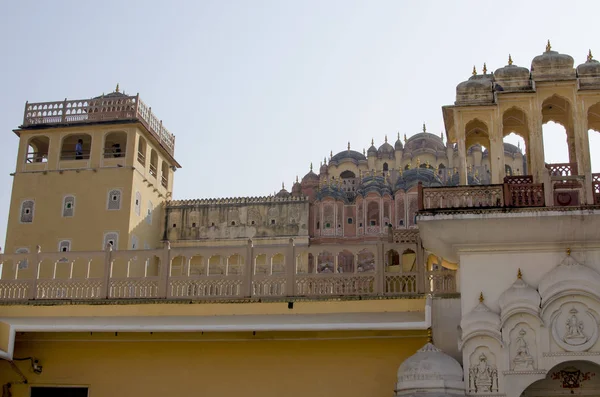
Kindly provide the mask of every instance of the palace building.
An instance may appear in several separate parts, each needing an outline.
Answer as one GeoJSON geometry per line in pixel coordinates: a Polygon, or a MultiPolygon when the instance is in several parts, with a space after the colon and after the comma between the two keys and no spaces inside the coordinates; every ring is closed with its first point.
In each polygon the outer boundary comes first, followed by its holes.
{"type": "Polygon", "coordinates": [[[217,395],[274,396],[493,396],[600,395],[600,174],[592,174],[588,130],[600,131],[600,64],[591,55],[576,68],[572,57],[552,50],[549,42],[544,52],[533,59],[529,68],[509,63],[490,74],[485,68],[457,85],[455,104],[442,107],[445,134],[399,132],[395,140],[355,152],[349,143],[286,188],[264,197],[174,200],[175,137],[140,97],[119,91],[93,98],[26,104],[23,123],[14,131],[19,141],[5,248],[0,257],[0,379],[4,396],[107,396],[136,393],[151,396],[217,395]],[[551,120],[565,127],[569,163],[549,164],[544,160],[543,125],[551,120]],[[511,133],[523,138],[523,148],[504,141],[511,133]]]}

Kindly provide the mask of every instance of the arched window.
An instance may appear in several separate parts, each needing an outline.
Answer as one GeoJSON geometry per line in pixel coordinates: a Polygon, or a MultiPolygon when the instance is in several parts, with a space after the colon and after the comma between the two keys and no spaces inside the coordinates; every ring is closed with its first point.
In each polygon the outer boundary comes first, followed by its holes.
{"type": "Polygon", "coordinates": [[[116,250],[118,247],[118,241],[119,233],[117,232],[108,232],[104,234],[103,245],[103,250],[104,250],[109,246],[107,245],[111,245],[113,250],[116,250]]]}
{"type": "Polygon", "coordinates": [[[120,210],[121,204],[121,190],[119,189],[113,189],[109,191],[108,198],[108,202],[107,206],[108,210],[120,210]]]}
{"type": "Polygon", "coordinates": [[[59,243],[58,247],[58,251],[61,252],[67,252],[71,251],[71,241],[69,240],[61,240],[59,243]]]}
{"type": "Polygon", "coordinates": [[[271,274],[280,274],[285,272],[285,257],[282,253],[277,253],[271,257],[271,274]]]}
{"type": "Polygon", "coordinates": [[[342,250],[338,255],[338,260],[337,273],[354,273],[354,254],[347,250],[342,250]]]}
{"type": "Polygon", "coordinates": [[[153,149],[151,149],[150,160],[150,165],[149,169],[150,175],[152,175],[155,179],[157,176],[158,157],[156,151],[153,149]]]}
{"type": "Polygon", "coordinates": [[[147,145],[145,139],[141,136],[138,137],[138,141],[137,158],[138,162],[145,166],[146,158],[146,151],[147,145]]]}
{"type": "Polygon", "coordinates": [[[34,163],[47,162],[48,158],[49,148],[50,141],[48,137],[43,135],[39,136],[35,136],[29,139],[28,143],[26,159],[26,163],[34,163]]]}
{"type": "Polygon", "coordinates": [[[366,249],[362,249],[358,254],[358,259],[357,272],[375,272],[375,258],[374,253],[366,249]]]}
{"type": "Polygon", "coordinates": [[[385,257],[386,261],[385,265],[386,267],[386,272],[399,272],[402,270],[400,264],[400,257],[399,253],[395,250],[392,249],[387,252],[385,257]]]}
{"type": "Polygon", "coordinates": [[[169,166],[167,162],[162,160],[161,165],[161,184],[164,188],[168,188],[169,172],[169,166]]]}
{"type": "Polygon", "coordinates": [[[71,195],[68,195],[64,197],[63,201],[62,216],[65,217],[72,217],[74,216],[75,204],[75,196],[71,195]]]}
{"type": "Polygon", "coordinates": [[[507,176],[511,176],[513,175],[511,166],[507,164],[505,166],[505,175],[507,176]]]}
{"type": "Polygon", "coordinates": [[[383,165],[383,169],[384,173],[386,171],[388,171],[389,167],[387,162],[386,161],[383,165]]]}
{"type": "Polygon", "coordinates": [[[332,253],[325,251],[320,253],[317,257],[317,273],[334,273],[334,257],[332,253]]]}
{"type": "Polygon", "coordinates": [[[120,158],[126,156],[127,146],[127,133],[123,131],[113,132],[108,133],[105,137],[104,146],[104,158],[120,158]]]}
{"type": "Polygon", "coordinates": [[[63,138],[61,148],[61,153],[60,160],[87,160],[90,158],[92,139],[91,135],[87,134],[73,134],[67,136],[63,138]]]}
{"type": "Polygon", "coordinates": [[[380,218],[379,209],[379,203],[375,202],[376,201],[372,201],[368,203],[367,208],[367,221],[369,222],[369,226],[378,226],[380,221],[379,218],[380,218]]]}
{"type": "Polygon", "coordinates": [[[24,200],[21,205],[20,218],[20,222],[23,223],[33,223],[34,209],[35,204],[34,200],[24,200]]]}

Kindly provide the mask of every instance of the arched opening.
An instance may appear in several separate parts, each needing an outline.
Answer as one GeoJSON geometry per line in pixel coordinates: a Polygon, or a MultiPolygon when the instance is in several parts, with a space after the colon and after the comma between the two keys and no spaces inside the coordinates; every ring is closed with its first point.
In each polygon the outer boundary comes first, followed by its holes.
{"type": "Polygon", "coordinates": [[[308,260],[308,256],[311,255],[306,252],[303,252],[296,256],[296,274],[304,274],[309,273],[308,260]]]}
{"type": "Polygon", "coordinates": [[[588,113],[588,133],[590,156],[591,165],[591,169],[593,173],[600,173],[600,154],[598,150],[592,150],[592,148],[596,148],[600,147],[600,103],[597,103],[589,108],[588,113]]]}
{"type": "Polygon", "coordinates": [[[221,255],[214,255],[209,258],[208,263],[208,274],[211,275],[221,275],[225,274],[225,268],[223,258],[221,255]]]}
{"type": "Polygon", "coordinates": [[[141,136],[138,137],[138,141],[137,158],[138,162],[145,166],[147,145],[145,139],[141,136]]]}
{"type": "Polygon", "coordinates": [[[416,253],[412,250],[408,249],[403,252],[402,257],[401,263],[402,265],[402,271],[405,272],[415,272],[416,270],[416,253]]]}
{"type": "Polygon", "coordinates": [[[162,161],[161,164],[161,184],[164,188],[168,188],[169,167],[168,163],[166,161],[162,161]]]}
{"type": "Polygon", "coordinates": [[[35,136],[29,139],[27,148],[26,163],[44,163],[48,161],[49,145],[50,141],[47,136],[35,136]]]}
{"type": "Polygon", "coordinates": [[[230,275],[239,275],[243,274],[244,258],[244,257],[238,254],[232,254],[227,260],[227,274],[230,275]]]}
{"type": "Polygon", "coordinates": [[[504,112],[503,117],[503,133],[504,155],[504,163],[509,167],[505,167],[506,176],[521,175],[527,175],[530,168],[527,163],[530,159],[529,150],[529,139],[530,133],[528,125],[528,121],[525,113],[519,108],[514,107],[504,112]]]}
{"type": "Polygon", "coordinates": [[[91,147],[92,139],[91,135],[87,134],[73,134],[67,136],[63,138],[61,148],[61,153],[60,160],[86,160],[90,158],[91,147]]]}
{"type": "Polygon", "coordinates": [[[127,133],[123,131],[113,132],[109,133],[105,136],[104,147],[104,158],[121,158],[126,156],[127,144],[127,133]]]}
{"type": "Polygon", "coordinates": [[[184,274],[185,268],[185,264],[187,260],[187,258],[183,256],[177,256],[173,258],[172,257],[171,264],[169,274],[170,277],[175,277],[186,276],[185,272],[184,274]]]}
{"type": "Polygon", "coordinates": [[[487,167],[483,162],[483,154],[488,151],[490,147],[489,132],[487,125],[479,119],[474,119],[467,123],[465,129],[465,143],[467,159],[467,183],[474,184],[489,183],[489,176],[492,166],[487,167]]]}
{"type": "Polygon", "coordinates": [[[361,273],[364,272],[375,272],[375,255],[370,250],[364,249],[358,253],[357,272],[361,273]]]}
{"type": "MultiPolygon", "coordinates": [[[[569,163],[573,165],[576,161],[574,130],[571,105],[566,99],[557,95],[553,95],[542,102],[542,111],[544,158],[546,164],[562,164],[569,163]]],[[[577,174],[572,167],[571,172],[577,174]]]]}
{"type": "Polygon", "coordinates": [[[344,191],[349,192],[354,192],[356,189],[358,182],[357,184],[356,175],[351,171],[348,170],[344,171],[340,174],[340,178],[342,182],[342,187],[344,191]]]}
{"type": "Polygon", "coordinates": [[[317,257],[317,273],[334,273],[334,255],[329,252],[325,251],[320,253],[317,257]]]}
{"type": "Polygon", "coordinates": [[[347,250],[342,250],[338,255],[338,260],[337,273],[354,273],[354,254],[347,250]]]}
{"type": "Polygon", "coordinates": [[[254,263],[254,274],[268,274],[270,270],[270,266],[267,265],[267,255],[265,254],[258,254],[260,255],[256,255],[254,263]]]}
{"type": "Polygon", "coordinates": [[[285,257],[282,253],[277,253],[271,257],[271,274],[280,274],[285,273],[285,257]]]}
{"type": "Polygon", "coordinates": [[[386,252],[386,256],[385,257],[386,261],[385,265],[386,267],[385,271],[388,272],[401,272],[400,260],[400,256],[398,252],[398,251],[392,249],[386,252]]]}
{"type": "Polygon", "coordinates": [[[195,255],[190,258],[189,267],[189,275],[192,276],[201,276],[206,274],[206,270],[204,258],[200,255],[195,255]]]}
{"type": "Polygon", "coordinates": [[[387,162],[386,161],[383,165],[383,171],[386,172],[389,170],[389,167],[387,162]]]}
{"type": "Polygon", "coordinates": [[[533,383],[526,388],[521,395],[522,397],[557,396],[568,396],[572,395],[589,396],[596,396],[600,395],[600,378],[598,375],[600,372],[600,366],[594,363],[586,361],[573,361],[565,362],[555,366],[547,374],[545,379],[539,380],[533,383]]]}
{"type": "Polygon", "coordinates": [[[156,178],[157,177],[158,157],[156,151],[153,149],[151,149],[149,171],[152,176],[156,178]]]}
{"type": "Polygon", "coordinates": [[[379,203],[375,201],[370,201],[367,206],[367,218],[368,226],[379,226],[380,221],[379,218],[380,218],[379,203]]]}

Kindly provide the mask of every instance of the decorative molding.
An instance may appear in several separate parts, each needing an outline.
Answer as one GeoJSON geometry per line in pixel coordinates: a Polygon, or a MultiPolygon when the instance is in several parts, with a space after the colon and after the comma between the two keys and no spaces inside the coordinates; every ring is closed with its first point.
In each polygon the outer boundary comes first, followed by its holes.
{"type": "Polygon", "coordinates": [[[543,353],[544,358],[545,357],[555,357],[574,356],[600,356],[600,352],[570,351],[566,351],[564,352],[547,352],[543,353]]]}

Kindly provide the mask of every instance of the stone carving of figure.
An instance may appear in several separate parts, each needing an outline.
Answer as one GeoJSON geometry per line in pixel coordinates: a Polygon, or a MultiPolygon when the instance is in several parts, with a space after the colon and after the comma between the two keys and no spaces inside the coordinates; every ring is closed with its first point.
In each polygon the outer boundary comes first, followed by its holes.
{"type": "Polygon", "coordinates": [[[479,362],[474,364],[470,368],[470,389],[476,393],[484,393],[495,392],[498,390],[497,369],[495,366],[491,365],[487,362],[487,357],[483,352],[479,357],[479,362]]]}
{"type": "Polygon", "coordinates": [[[534,368],[534,359],[530,354],[528,345],[525,339],[526,331],[521,329],[517,338],[515,342],[516,346],[516,354],[513,360],[514,366],[514,371],[533,370],[534,368]]]}
{"type": "Polygon", "coordinates": [[[565,335],[563,339],[567,344],[574,345],[580,345],[585,343],[588,341],[588,337],[584,333],[584,326],[583,321],[580,321],[577,316],[578,311],[576,308],[572,308],[569,312],[571,314],[566,323],[566,331],[565,335]]]}

